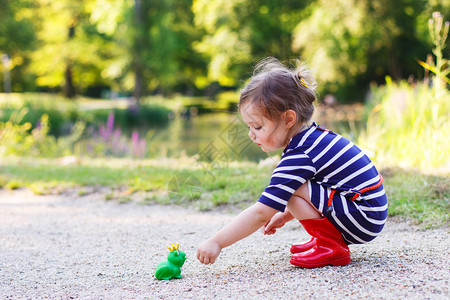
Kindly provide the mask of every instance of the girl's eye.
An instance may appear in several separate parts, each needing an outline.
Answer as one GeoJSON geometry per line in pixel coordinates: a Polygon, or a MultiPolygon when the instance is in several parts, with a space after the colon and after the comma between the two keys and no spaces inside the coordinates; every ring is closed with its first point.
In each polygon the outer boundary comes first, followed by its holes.
{"type": "Polygon", "coordinates": [[[255,127],[255,130],[259,130],[263,127],[260,126],[259,127],[255,127]]]}

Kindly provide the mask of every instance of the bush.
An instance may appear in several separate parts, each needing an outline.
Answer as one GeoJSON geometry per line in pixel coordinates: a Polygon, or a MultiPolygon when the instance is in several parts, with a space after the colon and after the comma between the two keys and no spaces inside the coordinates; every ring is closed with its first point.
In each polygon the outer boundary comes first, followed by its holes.
{"type": "Polygon", "coordinates": [[[56,146],[56,141],[54,137],[48,136],[49,128],[48,115],[44,114],[39,121],[39,126],[34,129],[30,132],[31,126],[32,126],[30,122],[26,122],[23,124],[19,124],[21,120],[13,117],[16,116],[20,116],[25,109],[24,109],[16,115],[13,115],[9,121],[4,123],[0,121],[0,156],[13,155],[26,156],[24,155],[37,156],[41,156],[42,153],[54,153],[56,146]]]}
{"type": "Polygon", "coordinates": [[[377,163],[386,166],[395,167],[418,168],[423,170],[436,169],[448,170],[449,160],[448,133],[450,129],[448,114],[450,110],[450,94],[447,90],[437,99],[432,89],[427,84],[422,82],[412,86],[406,82],[394,83],[387,77],[387,84],[383,87],[372,88],[372,108],[368,116],[367,126],[359,136],[358,144],[367,149],[377,163]]]}
{"type": "MultiPolygon", "coordinates": [[[[20,121],[19,124],[31,123],[31,128],[38,128],[40,120],[44,114],[48,116],[50,129],[49,133],[52,135],[57,136],[64,134],[64,128],[66,123],[69,118],[62,112],[58,110],[54,109],[48,109],[41,107],[35,107],[27,105],[22,107],[22,109],[26,109],[27,112],[20,121]]],[[[0,121],[5,122],[10,119],[17,110],[16,108],[4,108],[0,121]]]]}
{"type": "Polygon", "coordinates": [[[129,108],[125,110],[117,110],[117,108],[114,112],[117,117],[118,126],[129,127],[127,128],[140,127],[159,127],[166,126],[169,121],[169,116],[170,110],[165,107],[157,105],[143,105],[138,108],[129,108]]]}
{"type": "Polygon", "coordinates": [[[83,133],[85,126],[83,122],[77,122],[72,128],[69,135],[59,138],[59,139],[49,134],[51,127],[50,117],[45,112],[36,123],[36,126],[33,130],[31,122],[23,121],[27,115],[28,109],[24,108],[12,113],[10,119],[6,122],[0,122],[0,157],[9,155],[39,157],[56,157],[71,154],[74,144],[79,141],[83,133]]]}
{"type": "Polygon", "coordinates": [[[436,57],[436,62],[434,62],[432,56],[428,56],[427,63],[418,61],[426,70],[433,72],[434,76],[425,78],[423,82],[411,85],[405,82],[395,83],[387,76],[386,81],[386,86],[372,89],[373,96],[371,101],[375,105],[369,113],[366,130],[360,136],[360,144],[368,148],[377,161],[386,166],[415,167],[423,170],[436,169],[448,172],[450,165],[448,158],[450,154],[450,149],[448,145],[448,133],[450,129],[449,113],[450,109],[450,94],[446,86],[450,81],[447,76],[450,71],[448,67],[448,60],[443,57],[443,50],[449,31],[449,23],[443,21],[443,17],[439,12],[435,12],[428,23],[431,37],[435,47],[433,51],[436,57]]]}
{"type": "MultiPolygon", "coordinates": [[[[100,109],[84,111],[80,111],[75,109],[65,110],[60,110],[33,105],[25,105],[20,108],[25,109],[27,112],[20,121],[19,124],[30,123],[32,128],[36,128],[39,124],[41,117],[45,114],[48,116],[50,129],[49,134],[56,136],[56,137],[69,134],[71,128],[76,121],[81,121],[89,125],[97,126],[101,123],[105,123],[111,111],[113,111],[116,117],[116,121],[118,126],[124,129],[130,129],[138,127],[142,127],[146,128],[167,126],[169,119],[170,109],[159,105],[144,105],[140,106],[139,110],[135,109],[122,109],[118,108],[112,109],[100,109]]],[[[17,108],[3,108],[0,117],[0,122],[5,122],[9,120],[17,110],[17,108]]]]}

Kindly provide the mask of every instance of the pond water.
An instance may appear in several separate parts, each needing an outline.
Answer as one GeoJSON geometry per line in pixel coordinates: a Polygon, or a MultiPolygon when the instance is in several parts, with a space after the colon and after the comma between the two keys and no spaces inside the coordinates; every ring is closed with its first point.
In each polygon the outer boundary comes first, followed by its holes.
{"type": "MultiPolygon", "coordinates": [[[[167,128],[154,130],[150,130],[147,134],[147,140],[150,157],[157,157],[162,155],[166,157],[178,157],[182,155],[192,156],[197,155],[200,160],[208,161],[212,161],[220,159],[258,161],[267,157],[281,154],[281,150],[271,153],[265,153],[256,145],[252,143],[248,136],[248,128],[239,117],[237,113],[215,113],[213,114],[206,114],[188,118],[189,119],[178,117],[172,120],[167,128]]],[[[347,133],[360,123],[361,107],[349,107],[337,109],[320,109],[316,110],[313,120],[322,126],[340,133],[347,133]]]]}
{"type": "Polygon", "coordinates": [[[262,152],[258,146],[252,143],[248,136],[247,126],[239,119],[237,114],[215,113],[192,117],[188,119],[178,118],[172,120],[167,128],[150,131],[148,135],[149,149],[151,156],[157,156],[162,154],[168,157],[176,157],[182,155],[192,156],[198,155],[200,160],[212,161],[219,157],[230,160],[246,160],[257,161],[268,157],[268,154],[262,152]]]}

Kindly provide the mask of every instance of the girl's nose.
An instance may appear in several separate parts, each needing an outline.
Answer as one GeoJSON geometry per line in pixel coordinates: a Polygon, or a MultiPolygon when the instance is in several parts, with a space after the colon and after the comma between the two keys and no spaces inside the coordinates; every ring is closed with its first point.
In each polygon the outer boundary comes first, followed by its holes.
{"type": "Polygon", "coordinates": [[[254,140],[256,136],[254,134],[250,128],[249,131],[248,135],[252,141],[253,140],[254,140]]]}

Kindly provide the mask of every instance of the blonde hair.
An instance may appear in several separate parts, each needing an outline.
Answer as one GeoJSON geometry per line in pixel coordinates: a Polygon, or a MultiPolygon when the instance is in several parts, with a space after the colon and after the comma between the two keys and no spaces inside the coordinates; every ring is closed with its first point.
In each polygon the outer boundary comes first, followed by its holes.
{"type": "Polygon", "coordinates": [[[278,120],[282,114],[288,110],[293,110],[297,116],[297,122],[304,124],[310,120],[314,111],[314,107],[313,103],[316,98],[315,89],[317,84],[306,65],[296,59],[297,66],[294,70],[285,66],[275,58],[268,57],[257,64],[250,82],[242,89],[239,104],[239,112],[243,105],[249,102],[258,108],[264,116],[271,120],[278,120]]]}

